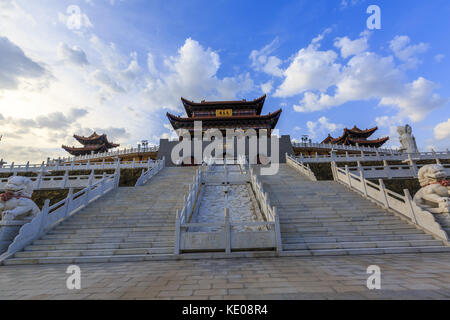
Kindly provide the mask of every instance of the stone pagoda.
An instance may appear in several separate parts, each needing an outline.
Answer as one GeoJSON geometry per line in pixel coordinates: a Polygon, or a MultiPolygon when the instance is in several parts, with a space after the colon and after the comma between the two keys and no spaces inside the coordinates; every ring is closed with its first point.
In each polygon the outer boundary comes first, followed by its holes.
{"type": "Polygon", "coordinates": [[[95,153],[94,154],[106,152],[110,149],[118,147],[120,145],[108,141],[106,134],[99,135],[95,132],[88,137],[84,136],[74,135],[73,136],[79,143],[83,145],[83,147],[69,147],[62,144],[62,148],[69,153],[74,156],[78,156],[83,155],[95,153]]]}
{"type": "Polygon", "coordinates": [[[370,129],[362,130],[355,126],[351,129],[345,128],[343,134],[337,138],[333,138],[329,133],[327,138],[320,143],[326,144],[349,145],[354,146],[358,145],[358,146],[379,148],[390,139],[387,137],[371,140],[367,140],[379,127],[375,127],[370,129]]]}
{"type": "Polygon", "coordinates": [[[194,125],[194,121],[202,121],[202,128],[204,132],[211,129],[220,129],[225,136],[226,129],[239,129],[244,131],[250,129],[260,130],[265,128],[269,137],[272,131],[275,127],[282,112],[282,108],[266,115],[261,115],[262,109],[267,95],[263,96],[251,101],[242,100],[238,101],[201,101],[200,103],[181,98],[187,117],[180,117],[167,113],[167,116],[172,126],[175,130],[180,129],[187,129],[193,136],[194,125]]]}

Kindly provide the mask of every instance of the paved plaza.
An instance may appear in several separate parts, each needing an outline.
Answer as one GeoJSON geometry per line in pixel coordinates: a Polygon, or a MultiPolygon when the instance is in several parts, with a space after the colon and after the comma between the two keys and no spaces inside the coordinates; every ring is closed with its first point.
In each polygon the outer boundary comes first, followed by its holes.
{"type": "Polygon", "coordinates": [[[450,253],[429,253],[427,254],[408,254],[367,256],[254,258],[191,260],[80,264],[81,272],[81,290],[67,290],[66,280],[69,275],[65,273],[68,265],[0,266],[0,299],[202,299],[336,299],[450,299],[450,253]],[[381,270],[381,290],[368,290],[366,286],[368,276],[366,272],[368,265],[378,265],[381,270]]]}

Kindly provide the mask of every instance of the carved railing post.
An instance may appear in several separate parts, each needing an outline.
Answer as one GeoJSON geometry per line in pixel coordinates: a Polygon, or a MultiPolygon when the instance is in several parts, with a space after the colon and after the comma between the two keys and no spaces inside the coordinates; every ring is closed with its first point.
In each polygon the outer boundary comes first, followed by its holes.
{"type": "Polygon", "coordinates": [[[418,224],[418,223],[413,206],[412,205],[412,198],[408,189],[404,189],[404,195],[405,203],[407,207],[407,208],[411,215],[415,223],[418,224]]]}
{"type": "Polygon", "coordinates": [[[47,219],[48,219],[50,204],[50,200],[48,199],[46,199],[44,203],[43,209],[41,211],[41,219],[38,231],[37,233],[39,237],[44,234],[44,230],[46,226],[47,219]]]}
{"type": "Polygon", "coordinates": [[[352,186],[351,178],[349,170],[348,165],[345,165],[345,169],[347,180],[348,183],[351,188],[352,186]]]}
{"type": "Polygon", "coordinates": [[[229,208],[224,208],[225,223],[224,223],[225,243],[225,251],[227,254],[231,253],[231,230],[230,225],[229,208]]]}
{"type": "Polygon", "coordinates": [[[367,189],[366,180],[365,180],[363,171],[360,171],[360,181],[362,185],[363,189],[363,193],[366,198],[368,196],[367,189]]]}
{"type": "Polygon", "coordinates": [[[389,207],[388,199],[387,195],[387,191],[386,190],[385,185],[382,179],[379,179],[378,182],[379,182],[380,190],[382,197],[383,204],[385,209],[388,209],[389,207]]]}
{"type": "Polygon", "coordinates": [[[282,246],[281,234],[279,216],[276,207],[273,207],[273,212],[275,227],[276,246],[277,250],[279,253],[283,251],[282,246]]]}
{"type": "Polygon", "coordinates": [[[64,216],[67,217],[70,213],[70,209],[71,203],[73,199],[73,188],[70,188],[68,194],[68,195],[65,201],[65,212],[64,216]]]}

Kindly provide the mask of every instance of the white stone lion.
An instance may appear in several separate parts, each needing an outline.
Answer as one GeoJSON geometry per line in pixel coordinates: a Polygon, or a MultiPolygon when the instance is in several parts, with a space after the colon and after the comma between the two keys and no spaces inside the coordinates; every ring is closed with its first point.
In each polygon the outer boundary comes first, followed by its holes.
{"type": "Polygon", "coordinates": [[[22,220],[27,217],[35,217],[40,211],[36,204],[31,199],[33,191],[32,181],[29,178],[20,176],[13,176],[9,178],[5,188],[5,193],[0,194],[0,212],[4,221],[11,220],[22,220]]]}
{"type": "Polygon", "coordinates": [[[446,180],[446,171],[442,165],[434,164],[432,165],[425,165],[419,170],[418,175],[419,182],[422,188],[418,191],[414,197],[415,203],[420,206],[433,213],[450,213],[450,181],[446,180]]]}

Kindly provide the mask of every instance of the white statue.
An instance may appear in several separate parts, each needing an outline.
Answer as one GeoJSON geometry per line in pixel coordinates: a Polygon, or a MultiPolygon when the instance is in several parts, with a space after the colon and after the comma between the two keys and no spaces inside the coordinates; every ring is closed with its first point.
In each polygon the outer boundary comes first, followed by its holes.
{"type": "Polygon", "coordinates": [[[404,126],[400,126],[396,129],[399,135],[399,139],[402,147],[399,149],[403,151],[403,152],[410,153],[419,153],[416,142],[415,138],[412,134],[412,127],[407,124],[404,126]]]}
{"type": "Polygon", "coordinates": [[[433,213],[450,213],[450,181],[446,180],[446,173],[444,168],[442,165],[434,164],[432,165],[425,165],[419,170],[418,175],[419,182],[422,188],[418,191],[414,197],[415,203],[420,206],[433,213]]]}
{"type": "Polygon", "coordinates": [[[5,193],[0,194],[0,212],[2,217],[2,221],[21,220],[27,217],[35,217],[40,211],[36,204],[35,204],[31,198],[33,191],[32,181],[29,178],[20,176],[13,176],[9,178],[5,188],[5,193]]]}

